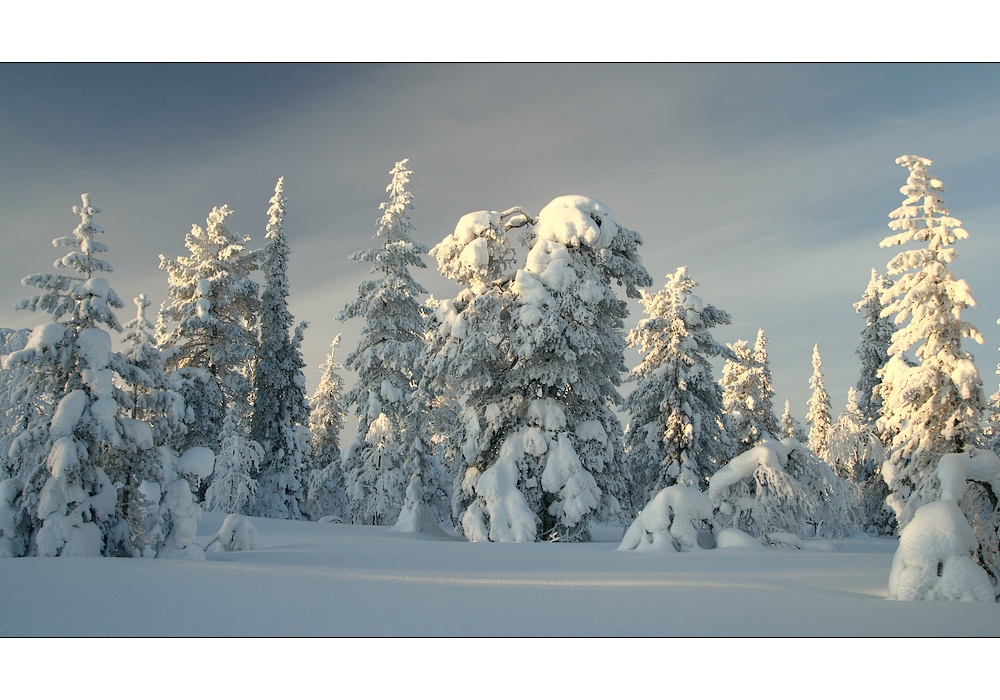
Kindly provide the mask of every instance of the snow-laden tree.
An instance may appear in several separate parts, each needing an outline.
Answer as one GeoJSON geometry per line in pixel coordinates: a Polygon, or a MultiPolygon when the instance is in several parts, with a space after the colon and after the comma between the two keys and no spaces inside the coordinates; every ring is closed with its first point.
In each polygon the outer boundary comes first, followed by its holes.
{"type": "Polygon", "coordinates": [[[257,325],[260,306],[257,283],[249,275],[258,268],[258,253],[244,251],[249,238],[230,231],[226,221],[234,212],[227,206],[212,208],[204,228],[194,224],[184,240],[190,254],[173,259],[160,255],[160,267],[168,272],[168,299],[160,310],[158,345],[167,352],[167,369],[198,368],[207,369],[221,389],[225,402],[212,417],[211,424],[220,426],[227,407],[235,402],[240,404],[239,414],[248,414],[247,407],[252,388],[252,363],[257,351],[257,325]]]}
{"type": "Polygon", "coordinates": [[[233,514],[247,514],[253,510],[257,501],[258,482],[253,476],[259,473],[264,454],[259,443],[249,438],[246,433],[247,417],[239,415],[240,407],[238,403],[229,406],[220,436],[220,442],[214,464],[213,477],[205,493],[205,507],[211,511],[233,514]]]}
{"type": "MultiPolygon", "coordinates": [[[[9,453],[12,440],[25,429],[37,413],[36,403],[32,401],[17,400],[13,399],[13,393],[28,373],[28,369],[22,366],[7,368],[0,363],[0,482],[14,476],[15,466],[10,457],[9,453]]],[[[24,349],[32,329],[15,330],[0,327],[0,358],[24,349]]]]}
{"type": "Polygon", "coordinates": [[[801,442],[807,441],[807,435],[804,429],[797,419],[795,419],[791,412],[790,400],[786,400],[783,413],[781,419],[779,439],[791,437],[801,442]]]}
{"type": "Polygon", "coordinates": [[[941,485],[939,500],[922,503],[900,534],[900,542],[893,560],[888,583],[889,597],[898,600],[953,600],[983,602],[995,602],[997,595],[997,539],[994,525],[988,554],[992,560],[984,560],[983,539],[967,521],[965,493],[970,482],[989,485],[992,492],[1000,491],[1000,461],[995,454],[980,450],[971,450],[965,453],[955,453],[942,456],[936,469],[936,478],[941,485]]]}
{"type": "Polygon", "coordinates": [[[426,366],[421,385],[438,400],[431,417],[441,421],[444,435],[441,453],[454,479],[452,510],[457,530],[471,539],[489,539],[490,512],[503,513],[493,539],[534,540],[538,518],[525,500],[518,482],[519,466],[512,461],[506,464],[510,473],[501,482],[506,488],[487,504],[475,489],[480,474],[497,462],[506,439],[516,430],[522,398],[520,387],[509,381],[508,371],[518,362],[510,339],[518,319],[513,282],[514,251],[507,235],[512,228],[527,226],[531,220],[519,207],[502,212],[481,210],[461,217],[453,232],[429,251],[437,260],[440,273],[464,287],[454,299],[428,301],[426,366]],[[474,532],[465,532],[463,523],[470,508],[474,532]]]}
{"type": "Polygon", "coordinates": [[[780,530],[804,537],[813,533],[808,523],[814,516],[815,504],[800,483],[786,471],[790,449],[786,442],[798,442],[791,438],[779,441],[768,438],[736,456],[710,478],[708,494],[713,503],[716,521],[724,528],[735,528],[757,538],[780,530]]]}
{"type": "Polygon", "coordinates": [[[778,532],[790,533],[798,537],[824,536],[845,536],[860,529],[862,522],[857,487],[838,478],[830,467],[795,438],[786,438],[780,441],[768,439],[737,456],[710,478],[709,493],[716,511],[716,520],[720,525],[739,529],[755,537],[778,532]]]}
{"type": "Polygon", "coordinates": [[[804,444],[794,439],[786,438],[781,441],[788,449],[788,458],[784,467],[787,473],[795,479],[808,496],[811,506],[803,521],[801,530],[804,536],[844,537],[864,529],[864,512],[861,487],[853,482],[840,478],[829,464],[804,444]]]}
{"type": "Polygon", "coordinates": [[[665,288],[654,294],[642,292],[641,300],[647,315],[627,337],[628,346],[638,348],[643,358],[630,374],[639,384],[624,402],[631,419],[626,434],[626,444],[639,503],[644,503],[663,488],[677,484],[707,488],[708,477],[733,456],[734,445],[726,425],[721,388],[714,378],[710,358],[724,355],[724,348],[711,335],[712,327],[732,322],[729,314],[703,302],[692,291],[697,284],[688,274],[686,267],[681,267],[668,276],[665,288]]]}
{"type": "Polygon", "coordinates": [[[15,308],[49,313],[53,321],[36,326],[22,349],[5,357],[4,368],[25,368],[11,399],[34,403],[37,414],[13,440],[9,451],[21,492],[6,507],[13,512],[12,533],[8,532],[10,554],[47,556],[132,554],[128,529],[117,508],[117,493],[104,468],[133,437],[116,418],[120,406],[128,404],[128,395],[114,381],[135,381],[138,370],[113,350],[109,330],[122,331],[112,309],[124,306],[101,273],[112,271],[111,265],[97,256],[108,249],[94,237],[104,231],[92,221],[99,210],[84,193],[81,205],[72,209],[82,220],[71,236],[54,239],[53,245],[71,250],[53,263],[60,272],[31,275],[21,280],[24,285],[40,288],[41,292],[18,303],[15,308]]]}
{"type": "MultiPolygon", "coordinates": [[[[413,228],[409,214],[412,205],[407,160],[402,160],[390,171],[389,200],[379,205],[382,211],[375,237],[383,242],[381,246],[356,253],[350,259],[372,264],[371,271],[378,278],[366,280],[359,286],[357,298],[346,306],[339,316],[341,320],[364,318],[365,322],[358,348],[347,357],[345,366],[358,373],[358,382],[345,396],[345,406],[354,407],[358,417],[358,434],[341,455],[341,465],[353,523],[393,524],[401,511],[407,486],[413,475],[406,469],[427,466],[424,460],[415,465],[402,450],[408,438],[405,431],[414,429],[412,393],[421,379],[424,323],[418,296],[427,292],[412,277],[409,267],[426,267],[423,257],[428,250],[411,239],[413,228]]],[[[425,489],[436,490],[431,485],[436,475],[432,473],[420,473],[419,477],[425,489]]]]}
{"type": "Polygon", "coordinates": [[[812,359],[813,373],[809,381],[809,385],[813,392],[807,403],[809,410],[806,417],[806,422],[810,427],[808,442],[809,449],[822,458],[825,458],[829,437],[831,422],[831,404],[829,395],[826,390],[822,370],[822,362],[817,343],[813,350],[812,359]]]}
{"type": "MultiPolygon", "coordinates": [[[[610,208],[596,200],[579,196],[564,196],[550,202],[526,230],[524,240],[530,247],[524,267],[517,271],[511,290],[516,294],[516,320],[510,342],[516,361],[504,377],[519,395],[517,432],[506,437],[499,461],[482,473],[475,488],[488,512],[500,489],[501,474],[505,448],[518,469],[505,472],[515,483],[522,484],[524,499],[538,518],[538,537],[566,541],[586,539],[591,518],[605,521],[630,516],[631,477],[625,463],[622,428],[612,407],[623,402],[617,390],[624,373],[624,320],[628,313],[626,303],[618,297],[611,284],[623,287],[628,297],[638,298],[638,288],[652,283],[637,253],[642,237],[616,223],[610,208]]],[[[471,518],[468,510],[463,524],[468,535],[471,518]]]]}
{"type": "Polygon", "coordinates": [[[289,282],[287,274],[290,251],[284,229],[286,199],[284,195],[283,178],[279,178],[267,213],[269,218],[266,230],[267,243],[261,255],[261,266],[265,279],[260,312],[260,347],[254,373],[254,400],[250,436],[265,450],[257,497],[257,514],[263,517],[301,519],[299,503],[302,499],[301,478],[306,467],[297,437],[297,426],[308,423],[309,409],[305,393],[301,345],[304,323],[293,330],[294,319],[288,308],[289,282]]]}
{"type": "Polygon", "coordinates": [[[341,338],[339,334],[332,342],[330,351],[321,369],[321,378],[316,390],[310,400],[311,463],[314,467],[308,474],[306,508],[314,519],[329,515],[344,517],[348,511],[343,486],[343,476],[340,466],[340,434],[346,418],[342,402],[344,382],[340,374],[344,367],[334,359],[341,338]]]}
{"type": "Polygon", "coordinates": [[[840,478],[858,484],[861,489],[860,498],[864,513],[865,526],[874,526],[879,532],[891,533],[891,516],[884,501],[888,491],[879,471],[879,467],[884,459],[884,448],[875,426],[868,422],[857,402],[857,393],[852,386],[848,392],[847,406],[831,427],[826,459],[840,478]]]}
{"type": "Polygon", "coordinates": [[[855,310],[865,316],[866,325],[861,334],[861,340],[855,352],[863,364],[857,386],[858,395],[857,404],[866,422],[873,425],[879,420],[882,402],[882,398],[874,389],[880,382],[879,373],[889,359],[888,351],[895,328],[892,319],[882,314],[882,297],[891,285],[888,278],[878,275],[874,267],[871,272],[871,278],[861,300],[854,304],[855,310]]]}
{"type": "Polygon", "coordinates": [[[773,397],[772,378],[767,353],[767,341],[760,329],[754,348],[750,348],[747,342],[742,340],[727,345],[729,351],[722,375],[723,403],[733,429],[738,454],[767,439],[779,434],[778,422],[773,411],[773,397]]]}
{"type": "Polygon", "coordinates": [[[143,293],[133,300],[136,306],[136,316],[124,324],[121,339],[125,347],[122,355],[133,369],[126,379],[126,395],[129,401],[120,407],[119,423],[130,438],[109,464],[108,474],[118,488],[119,510],[129,526],[135,552],[154,552],[160,543],[149,534],[157,531],[166,535],[162,528],[155,528],[155,514],[159,506],[164,479],[161,457],[156,447],[175,447],[186,434],[184,401],[165,371],[164,359],[156,344],[153,325],[145,316],[150,303],[143,293]]]}
{"type": "Polygon", "coordinates": [[[896,162],[910,171],[905,185],[899,190],[905,197],[902,205],[890,214],[890,228],[899,232],[882,240],[882,248],[917,242],[926,246],[902,251],[889,262],[888,273],[897,278],[883,296],[884,316],[893,316],[897,327],[889,350],[890,358],[881,373],[882,428],[893,436],[889,455],[881,470],[891,492],[887,499],[900,527],[905,527],[921,503],[936,499],[940,486],[933,472],[941,455],[963,451],[973,444],[979,432],[985,402],[980,375],[971,355],[960,346],[964,337],[983,343],[979,329],[961,318],[962,311],[975,304],[967,282],[957,279],[947,266],[958,256],[952,244],[969,235],[944,206],[943,184],[926,170],[932,161],[918,156],[901,156],[896,162]],[[906,361],[904,353],[912,353],[918,363],[913,367],[906,361]]]}

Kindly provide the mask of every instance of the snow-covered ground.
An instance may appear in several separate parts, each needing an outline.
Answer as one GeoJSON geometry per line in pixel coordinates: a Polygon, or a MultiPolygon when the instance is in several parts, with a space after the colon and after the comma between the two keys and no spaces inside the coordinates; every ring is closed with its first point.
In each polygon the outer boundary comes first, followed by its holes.
{"type": "MultiPolygon", "coordinates": [[[[834,551],[742,547],[680,553],[615,551],[622,536],[621,527],[600,529],[592,543],[477,544],[444,535],[400,534],[388,528],[252,518],[261,536],[261,550],[208,553],[208,561],[94,558],[38,558],[0,559],[0,636],[526,636],[997,636],[1000,632],[1000,604],[904,602],[886,601],[888,576],[897,541],[860,536],[833,541],[834,551]]],[[[197,541],[206,544],[221,525],[224,515],[205,513],[197,541]]]]}

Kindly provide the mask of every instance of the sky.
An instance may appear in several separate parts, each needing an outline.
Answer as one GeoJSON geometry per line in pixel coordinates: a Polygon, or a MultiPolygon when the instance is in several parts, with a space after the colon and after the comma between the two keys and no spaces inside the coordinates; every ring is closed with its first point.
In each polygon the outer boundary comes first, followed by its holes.
{"type": "MultiPolygon", "coordinates": [[[[135,314],[130,299],[143,292],[157,305],[166,298],[166,277],[158,257],[184,255],[184,235],[216,205],[235,209],[230,226],[261,248],[268,204],[278,176],[285,176],[292,314],[309,323],[303,347],[308,390],[313,391],[332,338],[342,333],[340,362],[357,344],[362,322],[336,320],[370,270],[348,259],[353,252],[370,247],[393,163],[410,158],[415,239],[429,248],[446,236],[465,212],[520,206],[535,214],[557,195],[582,194],[606,203],[619,223],[642,234],[641,254],[657,291],[679,266],[686,266],[705,302],[730,312],[734,323],[715,330],[718,341],[753,340],[761,327],[768,339],[779,416],[787,398],[797,419],[805,421],[813,345],[818,343],[835,418],[861,369],[855,352],[865,320],[852,307],[865,291],[872,267],[882,273],[896,250],[879,248],[907,175],[894,158],[909,153],[933,159],[932,173],[946,184],[946,204],[969,232],[951,269],[968,282],[979,305],[964,316],[982,331],[986,344],[965,343],[975,357],[988,395],[998,388],[1000,293],[1000,177],[995,166],[1000,150],[1000,64],[0,64],[0,327],[31,327],[47,318],[12,309],[27,293],[20,278],[52,269],[51,239],[69,234],[79,221],[70,209],[90,192],[115,271],[107,277],[125,303],[120,322],[135,314]]],[[[415,277],[438,299],[458,293],[430,257],[415,277]]],[[[629,328],[641,319],[642,307],[632,301],[629,328]]]]}

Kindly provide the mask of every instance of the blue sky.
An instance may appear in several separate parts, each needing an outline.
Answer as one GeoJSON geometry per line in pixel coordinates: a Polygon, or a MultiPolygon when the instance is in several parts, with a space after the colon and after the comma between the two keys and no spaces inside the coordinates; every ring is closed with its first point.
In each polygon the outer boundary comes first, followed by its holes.
{"type": "MultiPolygon", "coordinates": [[[[715,334],[720,341],[751,340],[762,327],[770,342],[779,415],[786,397],[800,421],[805,416],[813,343],[819,344],[835,414],[840,411],[860,368],[854,351],[863,322],[851,306],[862,295],[872,267],[882,270],[895,251],[878,248],[907,172],[893,161],[906,152],[934,159],[933,173],[945,183],[947,204],[970,232],[952,269],[968,281],[979,306],[966,316],[985,334],[985,346],[971,345],[989,394],[998,389],[1000,280],[993,269],[1000,258],[1000,178],[994,166],[1000,147],[1000,65],[698,65],[429,65],[11,64],[0,64],[0,326],[29,327],[43,319],[10,309],[25,293],[20,277],[49,269],[56,255],[49,242],[77,225],[71,208],[86,191],[101,208],[113,286],[126,301],[143,291],[157,304],[165,297],[166,274],[158,268],[158,254],[183,255],[183,235],[219,204],[234,208],[233,228],[262,246],[266,207],[277,177],[285,175],[289,209],[286,228],[292,248],[290,305],[297,319],[310,321],[304,350],[310,391],[333,335],[344,333],[340,360],[355,345],[360,324],[335,321],[369,271],[346,257],[370,244],[392,164],[410,157],[417,241],[432,247],[469,211],[521,205],[536,212],[555,196],[583,193],[611,206],[618,221],[644,235],[643,257],[658,289],[678,266],[686,264],[704,300],[732,313],[734,323],[715,334]]],[[[417,278],[439,298],[456,292],[429,260],[417,278]]],[[[630,325],[640,319],[641,307],[634,303],[630,325]]]]}

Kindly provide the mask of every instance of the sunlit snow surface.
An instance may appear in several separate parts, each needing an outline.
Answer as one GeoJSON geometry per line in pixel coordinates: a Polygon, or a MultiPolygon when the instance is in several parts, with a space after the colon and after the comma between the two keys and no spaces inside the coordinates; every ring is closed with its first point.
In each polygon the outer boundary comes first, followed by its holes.
{"type": "MultiPolygon", "coordinates": [[[[323,636],[830,636],[997,635],[1000,631],[1000,605],[992,603],[899,602],[884,600],[896,540],[861,537],[834,541],[835,552],[771,548],[734,548],[675,553],[614,551],[623,535],[620,527],[599,529],[593,543],[493,544],[393,532],[389,527],[252,519],[260,535],[262,550],[207,553],[207,561],[85,558],[57,559],[36,558],[0,559],[0,635],[323,636]]],[[[197,539],[206,544],[220,528],[224,515],[205,512],[197,539]]]]}

